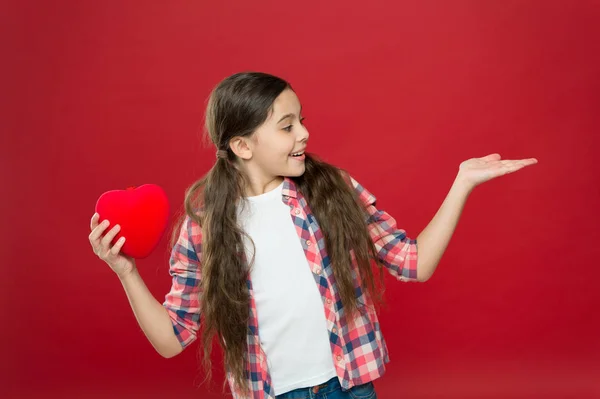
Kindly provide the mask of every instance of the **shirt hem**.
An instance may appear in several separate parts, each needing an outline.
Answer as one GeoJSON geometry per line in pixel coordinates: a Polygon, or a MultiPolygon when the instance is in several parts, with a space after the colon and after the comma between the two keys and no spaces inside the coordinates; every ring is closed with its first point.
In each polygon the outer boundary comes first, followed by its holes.
{"type": "Polygon", "coordinates": [[[318,376],[313,377],[291,384],[289,384],[279,389],[279,390],[275,389],[275,395],[281,395],[293,390],[301,388],[308,388],[317,385],[321,384],[328,381],[332,378],[337,377],[337,373],[334,369],[329,371],[318,376]]]}

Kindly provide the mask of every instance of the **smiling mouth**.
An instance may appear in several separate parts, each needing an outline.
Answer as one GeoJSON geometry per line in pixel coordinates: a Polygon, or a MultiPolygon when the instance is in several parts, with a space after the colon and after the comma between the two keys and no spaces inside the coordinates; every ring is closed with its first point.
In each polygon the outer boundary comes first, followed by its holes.
{"type": "Polygon", "coordinates": [[[304,155],[304,151],[299,152],[290,154],[291,157],[299,157],[303,155],[304,155]]]}

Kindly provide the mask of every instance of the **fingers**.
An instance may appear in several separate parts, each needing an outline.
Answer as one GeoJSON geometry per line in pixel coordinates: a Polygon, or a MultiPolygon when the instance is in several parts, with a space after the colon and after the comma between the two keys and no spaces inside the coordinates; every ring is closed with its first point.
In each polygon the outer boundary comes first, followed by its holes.
{"type": "Polygon", "coordinates": [[[90,224],[90,229],[93,230],[98,225],[99,215],[98,213],[94,213],[94,214],[92,217],[90,224]]]}
{"type": "Polygon", "coordinates": [[[91,220],[90,227],[93,229],[89,236],[89,240],[93,249],[94,253],[103,259],[107,256],[110,248],[110,253],[117,255],[120,251],[125,241],[125,237],[121,237],[111,249],[110,244],[120,230],[120,225],[115,225],[101,240],[100,238],[105,230],[110,226],[110,222],[105,219],[102,223],[98,224],[99,216],[96,212],[91,220]]]}
{"type": "Polygon", "coordinates": [[[533,158],[529,158],[531,159],[517,160],[506,160],[500,161],[501,165],[510,169],[515,169],[515,168],[519,169],[526,166],[532,165],[537,163],[537,159],[533,158]]]}
{"type": "Polygon", "coordinates": [[[537,163],[537,159],[533,158],[528,158],[530,159],[514,160],[510,162],[520,165],[525,166],[537,163]]]}
{"type": "Polygon", "coordinates": [[[101,244],[104,249],[108,249],[110,245],[110,244],[114,238],[120,230],[120,226],[119,225],[115,225],[101,240],[101,244]]]}
{"type": "Polygon", "coordinates": [[[101,249],[101,244],[99,238],[103,232],[109,225],[108,219],[102,222],[104,223],[98,224],[99,215],[95,214],[94,215],[89,226],[93,229],[89,235],[89,240],[95,254],[98,255],[101,249]]]}
{"type": "Polygon", "coordinates": [[[125,242],[125,237],[121,237],[110,250],[111,254],[116,255],[114,256],[118,255],[121,250],[121,249],[125,242]]]}
{"type": "Polygon", "coordinates": [[[90,241],[97,241],[104,231],[109,225],[109,221],[105,219],[102,223],[98,224],[96,223],[94,228],[90,234],[90,236],[89,234],[90,241]]]}
{"type": "Polygon", "coordinates": [[[501,168],[504,172],[505,173],[511,173],[516,171],[524,167],[524,165],[514,162],[510,162],[503,164],[501,168]]]}

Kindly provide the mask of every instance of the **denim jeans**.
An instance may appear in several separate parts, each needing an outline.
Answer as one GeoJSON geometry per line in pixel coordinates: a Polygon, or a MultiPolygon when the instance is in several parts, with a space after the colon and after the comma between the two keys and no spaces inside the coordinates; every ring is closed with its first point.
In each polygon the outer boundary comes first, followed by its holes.
{"type": "Polygon", "coordinates": [[[337,376],[324,383],[313,387],[295,389],[280,395],[276,395],[276,399],[378,399],[372,382],[352,387],[350,390],[342,391],[337,376]]]}

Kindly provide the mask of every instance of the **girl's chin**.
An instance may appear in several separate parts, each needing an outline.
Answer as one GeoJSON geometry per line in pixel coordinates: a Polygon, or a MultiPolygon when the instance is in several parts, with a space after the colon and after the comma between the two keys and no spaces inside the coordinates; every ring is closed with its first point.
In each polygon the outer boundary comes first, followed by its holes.
{"type": "Polygon", "coordinates": [[[303,165],[301,166],[297,166],[293,168],[288,169],[287,174],[287,176],[301,176],[305,171],[305,166],[303,165]]]}

